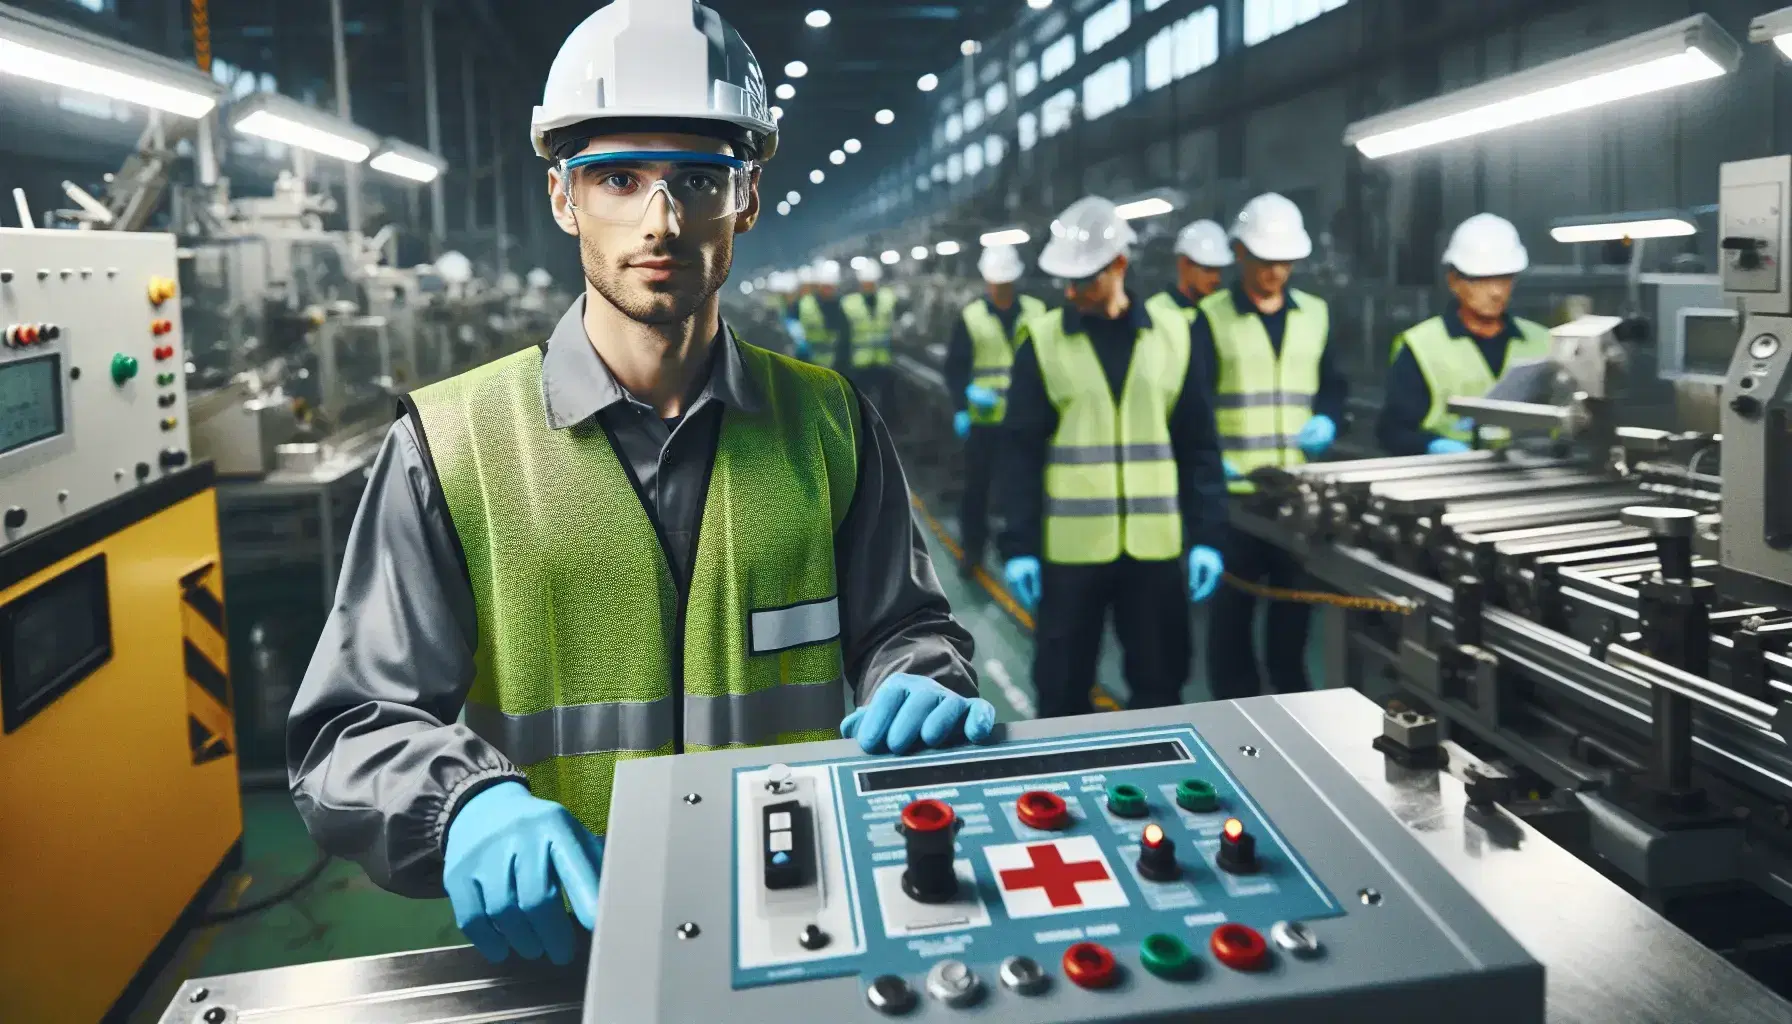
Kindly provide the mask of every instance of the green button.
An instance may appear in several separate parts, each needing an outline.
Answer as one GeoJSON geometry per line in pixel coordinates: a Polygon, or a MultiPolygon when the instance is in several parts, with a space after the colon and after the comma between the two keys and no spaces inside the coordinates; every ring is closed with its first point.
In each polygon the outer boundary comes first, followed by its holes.
{"type": "Polygon", "coordinates": [[[1188,779],[1178,783],[1176,800],[1179,806],[1191,812],[1200,813],[1215,812],[1219,807],[1218,796],[1213,786],[1204,780],[1188,779]]]}
{"type": "Polygon", "coordinates": [[[138,360],[119,352],[114,357],[111,363],[111,374],[116,384],[121,384],[135,377],[138,371],[138,360]]]}
{"type": "Polygon", "coordinates": [[[1146,816],[1148,810],[1145,792],[1138,787],[1130,784],[1116,784],[1107,790],[1108,809],[1120,817],[1135,818],[1146,816]]]}
{"type": "Polygon", "coordinates": [[[158,386],[166,387],[172,385],[175,381],[175,373],[162,373],[157,376],[156,381],[158,386]]]}
{"type": "Polygon", "coordinates": [[[1173,935],[1164,933],[1155,933],[1145,937],[1141,943],[1141,960],[1146,969],[1155,975],[1168,979],[1186,978],[1193,973],[1197,965],[1197,961],[1193,953],[1181,939],[1173,935]]]}

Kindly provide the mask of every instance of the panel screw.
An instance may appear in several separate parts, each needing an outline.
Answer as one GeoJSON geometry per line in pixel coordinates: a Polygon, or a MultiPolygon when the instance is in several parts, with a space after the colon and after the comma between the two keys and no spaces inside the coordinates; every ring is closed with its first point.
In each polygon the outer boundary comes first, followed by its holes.
{"type": "Polygon", "coordinates": [[[204,1001],[209,995],[209,990],[203,987],[195,990],[189,998],[191,1002],[196,1003],[204,1001]]]}
{"type": "Polygon", "coordinates": [[[676,933],[680,939],[688,940],[696,937],[700,935],[700,927],[694,922],[685,922],[677,926],[676,933]]]}
{"type": "Polygon", "coordinates": [[[694,792],[686,794],[682,800],[688,805],[695,805],[700,803],[702,799],[700,794],[694,792]]]}
{"type": "Polygon", "coordinates": [[[1371,887],[1366,887],[1358,891],[1358,895],[1361,903],[1367,906],[1378,906],[1382,901],[1382,896],[1379,891],[1371,887]]]}
{"type": "Polygon", "coordinates": [[[1259,756],[1259,752],[1257,748],[1249,744],[1243,744],[1239,749],[1241,753],[1248,757],[1255,757],[1259,756]]]}
{"type": "Polygon", "coordinates": [[[222,1024],[227,1018],[227,1012],[223,1007],[213,1006],[205,1011],[203,1015],[203,1020],[208,1024],[222,1024]]]}

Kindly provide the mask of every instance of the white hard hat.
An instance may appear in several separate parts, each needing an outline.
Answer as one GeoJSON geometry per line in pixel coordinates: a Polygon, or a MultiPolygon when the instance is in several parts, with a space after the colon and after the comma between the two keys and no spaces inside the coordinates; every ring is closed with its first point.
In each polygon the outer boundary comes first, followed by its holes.
{"type": "Polygon", "coordinates": [[[1506,219],[1490,213],[1481,213],[1469,218],[1457,227],[1443,256],[1443,264],[1468,277],[1501,277],[1519,274],[1528,268],[1528,254],[1515,227],[1506,219]]]}
{"type": "Polygon", "coordinates": [[[552,275],[543,268],[538,267],[529,271],[526,279],[529,287],[536,290],[545,290],[552,286],[553,280],[552,275]]]}
{"type": "Polygon", "coordinates": [[[1012,245],[1003,244],[990,246],[983,249],[978,262],[979,272],[986,282],[992,284],[1008,284],[1016,281],[1024,274],[1024,266],[1018,250],[1012,245]]]}
{"type": "Polygon", "coordinates": [[[1250,200],[1239,214],[1231,232],[1231,238],[1243,244],[1246,250],[1259,259],[1272,262],[1291,262],[1305,259],[1312,254],[1312,242],[1305,229],[1302,214],[1293,202],[1276,193],[1267,193],[1250,200]]]}
{"type": "Polygon", "coordinates": [[[839,262],[832,260],[817,262],[814,267],[814,279],[817,284],[829,286],[837,286],[841,279],[841,272],[839,262]]]}
{"type": "Polygon", "coordinates": [[[882,281],[883,273],[881,265],[877,260],[862,259],[854,262],[854,267],[858,281],[862,283],[876,283],[882,281]]]}
{"type": "Polygon", "coordinates": [[[1136,240],[1136,234],[1111,201],[1097,196],[1090,196],[1079,200],[1066,209],[1051,225],[1052,238],[1048,241],[1039,258],[1039,268],[1049,276],[1071,279],[1085,279],[1098,273],[1127,251],[1136,240]]]}
{"type": "Polygon", "coordinates": [[[1224,228],[1213,220],[1201,220],[1184,227],[1177,237],[1175,251],[1200,266],[1211,268],[1222,268],[1231,266],[1235,260],[1224,228]]]}
{"type": "Polygon", "coordinates": [[[541,105],[535,108],[531,128],[535,150],[545,159],[554,159],[548,143],[549,132],[594,120],[649,119],[676,129],[678,122],[694,122],[693,128],[722,132],[749,152],[737,154],[766,162],[777,152],[779,128],[768,107],[765,81],[760,65],[738,33],[714,11],[700,3],[677,0],[616,0],[590,15],[567,37],[549,72],[541,105]]]}
{"type": "Polygon", "coordinates": [[[799,267],[795,273],[798,283],[806,285],[814,283],[815,279],[815,272],[812,266],[807,265],[799,267]]]}
{"type": "Polygon", "coordinates": [[[435,266],[438,274],[449,284],[466,284],[472,279],[473,271],[471,261],[464,255],[457,251],[449,251],[438,259],[435,266]]]}
{"type": "Polygon", "coordinates": [[[522,278],[513,272],[504,272],[499,279],[499,290],[505,294],[512,295],[520,294],[523,287],[522,278]]]}

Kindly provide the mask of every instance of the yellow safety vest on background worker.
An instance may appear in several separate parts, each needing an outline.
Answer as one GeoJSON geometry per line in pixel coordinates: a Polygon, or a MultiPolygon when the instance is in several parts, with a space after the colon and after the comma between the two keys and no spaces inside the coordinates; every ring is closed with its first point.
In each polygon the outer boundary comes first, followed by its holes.
{"type": "Polygon", "coordinates": [[[856,490],[859,404],[849,385],[836,374],[742,344],[742,362],[766,399],[763,411],[749,414],[729,405],[723,418],[687,595],[683,598],[648,514],[604,429],[549,429],[541,410],[541,352],[533,347],[413,394],[442,490],[463,548],[478,615],[475,679],[467,699],[466,723],[522,768],[534,795],[561,803],[597,835],[605,834],[614,769],[619,760],[673,753],[680,729],[688,751],[835,738],[845,704],[834,542],[856,490]]]}
{"type": "MultiPolygon", "coordinates": [[[[1410,349],[1431,394],[1431,406],[1420,429],[1468,444],[1473,441],[1472,431],[1463,428],[1462,417],[1447,410],[1449,399],[1460,397],[1481,397],[1496,384],[1496,377],[1474,339],[1451,337],[1441,316],[1431,318],[1409,329],[1394,342],[1392,356],[1397,358],[1403,346],[1410,349]]],[[[1503,372],[1519,362],[1547,358],[1550,346],[1549,329],[1528,319],[1514,318],[1520,336],[1509,341],[1503,372]]]]}
{"type": "Polygon", "coordinates": [[[802,296],[797,308],[799,322],[803,328],[804,338],[810,349],[809,363],[825,367],[833,367],[835,361],[838,336],[834,328],[824,317],[819,300],[813,293],[802,296]]]}
{"type": "Polygon", "coordinates": [[[1152,326],[1138,335],[1118,409],[1106,374],[1087,334],[1065,335],[1061,308],[1027,323],[1047,395],[1060,419],[1049,450],[1045,481],[1044,559],[1055,564],[1106,564],[1126,555],[1145,562],[1177,558],[1183,553],[1183,529],[1179,498],[1179,479],[1168,422],[1187,378],[1191,349],[1189,325],[1180,317],[1151,316],[1152,326]]]}
{"type": "MultiPolygon", "coordinates": [[[[1005,417],[1006,397],[1010,387],[1015,343],[985,299],[979,298],[965,306],[962,316],[972,343],[972,384],[987,388],[1001,397],[993,409],[983,409],[973,404],[968,407],[971,422],[976,425],[988,426],[1001,423],[1005,417]]],[[[1019,296],[1020,314],[1016,321],[1015,336],[1028,321],[1042,315],[1047,309],[1044,302],[1031,296],[1019,296]]]]}
{"type": "Polygon", "coordinates": [[[895,316],[896,296],[890,290],[880,289],[874,293],[875,305],[869,302],[864,292],[855,292],[841,299],[842,309],[852,328],[851,357],[853,368],[891,365],[891,345],[895,316]]]}
{"type": "Polygon", "coordinates": [[[1197,306],[1185,305],[1169,292],[1160,292],[1147,301],[1146,305],[1148,310],[1157,315],[1179,315],[1192,325],[1197,313],[1197,306]]]}
{"type": "MultiPolygon", "coordinates": [[[[1246,477],[1258,467],[1301,465],[1307,460],[1294,440],[1312,415],[1312,404],[1319,386],[1319,365],[1329,333],[1329,307],[1320,298],[1292,289],[1280,354],[1276,352],[1259,315],[1253,310],[1241,313],[1229,288],[1208,296],[1198,306],[1212,328],[1217,358],[1215,411],[1223,457],[1246,477]]],[[[1228,481],[1231,493],[1253,493],[1254,485],[1243,479],[1228,481]]]]}

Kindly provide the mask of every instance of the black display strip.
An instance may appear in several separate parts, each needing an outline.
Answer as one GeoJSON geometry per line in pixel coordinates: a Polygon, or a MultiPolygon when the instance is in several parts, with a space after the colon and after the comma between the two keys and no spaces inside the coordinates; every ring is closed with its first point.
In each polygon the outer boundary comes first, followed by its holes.
{"type": "Polygon", "coordinates": [[[125,494],[61,521],[41,532],[0,550],[0,587],[10,586],[212,487],[216,480],[215,465],[207,461],[140,486],[125,494]]]}
{"type": "Polygon", "coordinates": [[[1042,775],[1070,774],[1139,765],[1192,760],[1182,741],[1167,740],[1104,747],[1063,749],[1005,757],[977,758],[893,768],[868,769],[855,773],[860,794],[978,783],[1042,775]]]}

